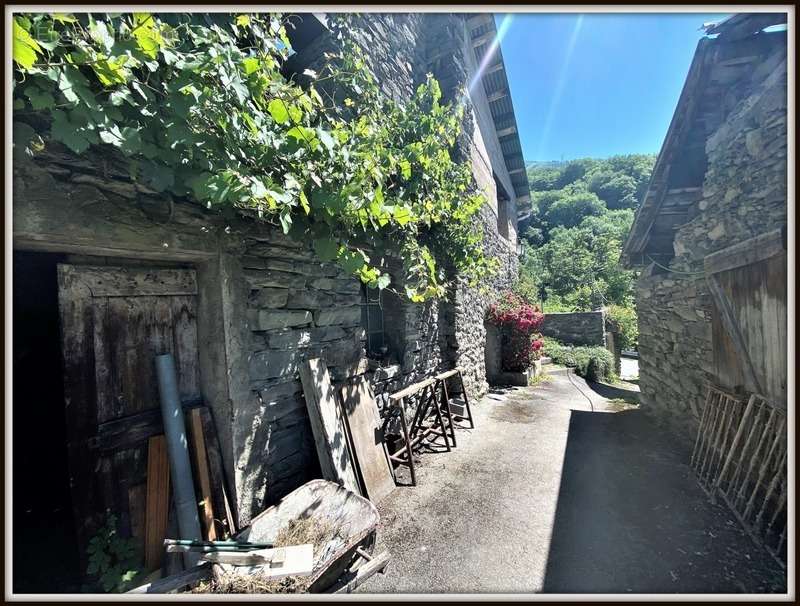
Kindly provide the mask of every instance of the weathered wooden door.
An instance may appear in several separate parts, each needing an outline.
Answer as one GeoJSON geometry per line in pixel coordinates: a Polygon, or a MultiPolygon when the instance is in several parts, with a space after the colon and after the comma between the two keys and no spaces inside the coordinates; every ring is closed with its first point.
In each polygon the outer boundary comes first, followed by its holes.
{"type": "Polygon", "coordinates": [[[158,392],[154,361],[156,354],[174,353],[182,399],[193,400],[200,398],[196,319],[196,279],[194,270],[70,265],[58,265],[59,299],[65,383],[65,400],[71,489],[79,542],[83,550],[102,522],[105,511],[110,510],[116,515],[120,532],[144,542],[145,507],[148,433],[142,430],[150,417],[160,420],[158,392]]]}
{"type": "Polygon", "coordinates": [[[777,230],[746,241],[708,256],[705,261],[707,280],[714,304],[712,331],[714,354],[714,371],[717,383],[726,389],[758,394],[766,397],[778,406],[786,407],[787,397],[787,259],[784,231],[777,230]]]}

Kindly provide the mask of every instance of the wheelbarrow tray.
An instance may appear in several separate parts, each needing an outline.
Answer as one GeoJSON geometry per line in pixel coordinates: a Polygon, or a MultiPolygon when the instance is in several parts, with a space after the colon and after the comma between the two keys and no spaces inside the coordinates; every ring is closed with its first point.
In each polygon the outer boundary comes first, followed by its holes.
{"type": "MultiPolygon", "coordinates": [[[[252,519],[250,524],[233,537],[241,541],[272,543],[281,531],[296,521],[310,518],[335,530],[337,534],[324,544],[314,546],[314,562],[312,574],[306,578],[309,593],[349,592],[387,565],[389,558],[388,552],[372,557],[379,520],[377,509],[370,501],[332,482],[321,480],[312,480],[289,494],[276,504],[252,519]]],[[[163,593],[180,590],[212,577],[212,566],[206,562],[189,570],[133,589],[129,593],[163,593]]]]}
{"type": "Polygon", "coordinates": [[[251,520],[251,524],[235,535],[236,540],[268,543],[274,541],[277,536],[293,522],[307,519],[333,529],[336,533],[324,544],[314,546],[314,565],[312,574],[306,580],[309,594],[329,591],[361,559],[367,559],[374,548],[377,529],[380,517],[376,508],[370,501],[333,482],[322,480],[312,480],[287,495],[277,504],[267,509],[251,520]]]}

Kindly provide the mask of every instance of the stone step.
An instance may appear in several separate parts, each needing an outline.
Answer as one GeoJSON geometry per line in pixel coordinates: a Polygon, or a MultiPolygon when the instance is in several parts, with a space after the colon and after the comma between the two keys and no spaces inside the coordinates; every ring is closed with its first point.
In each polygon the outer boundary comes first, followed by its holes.
{"type": "Polygon", "coordinates": [[[548,357],[541,357],[540,360],[541,364],[544,365],[552,364],[552,359],[548,357]]]}

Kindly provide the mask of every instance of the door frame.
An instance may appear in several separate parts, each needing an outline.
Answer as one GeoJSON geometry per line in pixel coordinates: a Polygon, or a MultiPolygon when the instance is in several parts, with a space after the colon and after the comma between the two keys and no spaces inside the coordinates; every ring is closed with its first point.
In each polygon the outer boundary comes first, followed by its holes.
{"type": "MultiPolygon", "coordinates": [[[[156,267],[160,263],[182,263],[195,270],[197,281],[197,329],[200,376],[200,389],[204,404],[212,411],[219,440],[235,524],[239,525],[238,516],[239,512],[231,420],[235,409],[248,405],[251,393],[249,382],[247,346],[251,337],[247,330],[246,317],[247,290],[238,286],[245,285],[240,262],[234,255],[218,251],[139,248],[124,245],[109,247],[101,244],[71,242],[60,237],[50,238],[20,234],[13,237],[13,250],[78,255],[80,259],[64,261],[77,265],[114,265],[156,267]]],[[[12,427],[12,407],[7,407],[6,422],[12,427]]],[[[13,439],[9,434],[9,449],[13,439]]]]}

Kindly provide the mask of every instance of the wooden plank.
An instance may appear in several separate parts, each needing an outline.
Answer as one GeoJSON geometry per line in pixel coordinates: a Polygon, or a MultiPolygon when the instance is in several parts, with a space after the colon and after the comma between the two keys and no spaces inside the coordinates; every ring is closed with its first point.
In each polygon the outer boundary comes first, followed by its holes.
{"type": "Polygon", "coordinates": [[[308,544],[271,548],[246,551],[215,551],[202,554],[202,558],[213,563],[240,566],[260,566],[267,577],[295,575],[300,576],[308,576],[313,570],[314,557],[313,559],[314,544],[308,544]]]}
{"type": "Polygon", "coordinates": [[[180,589],[199,581],[209,579],[212,575],[211,563],[205,563],[190,569],[143,585],[130,590],[127,593],[135,594],[140,593],[166,593],[180,589]]]}
{"type": "Polygon", "coordinates": [[[722,250],[706,256],[704,260],[704,268],[707,273],[712,274],[756,263],[782,253],[786,250],[786,232],[782,229],[777,229],[744,241],[722,250]]]}
{"type": "Polygon", "coordinates": [[[189,412],[189,421],[188,425],[191,444],[191,451],[194,469],[201,499],[200,504],[201,520],[205,538],[210,541],[217,540],[218,534],[215,525],[215,519],[211,485],[211,481],[201,417],[199,410],[195,409],[189,412]]]}
{"type": "Polygon", "coordinates": [[[735,348],[738,355],[742,361],[746,378],[755,386],[758,393],[762,392],[761,385],[756,374],[753,363],[747,349],[736,318],[727,297],[717,281],[715,275],[709,275],[706,280],[716,306],[720,314],[720,319],[735,348]]]}
{"type": "Polygon", "coordinates": [[[77,273],[81,282],[90,290],[93,297],[111,297],[185,295],[197,295],[197,285],[195,271],[191,269],[142,268],[98,266],[79,266],[77,273]]]}
{"type": "MultiPolygon", "coordinates": [[[[160,408],[154,408],[99,424],[97,428],[97,434],[88,440],[88,447],[104,452],[130,448],[146,442],[149,438],[163,433],[163,421],[160,408]]],[[[181,401],[185,413],[190,409],[202,406],[202,397],[194,397],[181,401]]]]}
{"type": "Polygon", "coordinates": [[[340,407],[338,406],[327,368],[322,360],[314,358],[301,365],[299,371],[307,408],[322,472],[323,478],[336,482],[354,492],[360,494],[359,486],[354,472],[351,454],[348,449],[345,426],[340,407]]]}
{"type": "Polygon", "coordinates": [[[99,455],[89,449],[88,441],[93,435],[97,425],[94,361],[92,332],[94,319],[90,303],[90,292],[80,284],[71,265],[58,264],[57,268],[61,343],[63,366],[66,429],[69,464],[69,480],[79,552],[81,570],[87,566],[86,548],[90,539],[94,535],[101,523],[101,513],[104,508],[98,491],[99,477],[95,471],[99,465],[99,455]]]}
{"type": "Polygon", "coordinates": [[[225,512],[225,531],[222,536],[229,536],[237,531],[237,523],[232,511],[230,503],[228,486],[224,469],[224,465],[218,438],[211,411],[208,407],[202,407],[200,412],[205,439],[212,484],[215,511],[225,512]]]}
{"type": "Polygon", "coordinates": [[[325,593],[351,593],[358,587],[371,577],[378,572],[384,572],[391,558],[389,551],[385,551],[370,558],[366,563],[359,566],[353,577],[347,576],[343,577],[341,580],[325,591],[325,593]]]}
{"type": "Polygon", "coordinates": [[[435,378],[429,378],[411,385],[400,391],[394,393],[389,396],[389,399],[393,401],[398,401],[406,397],[416,394],[435,382],[435,378]]]}
{"type": "Polygon", "coordinates": [[[364,481],[367,498],[376,503],[391,492],[395,486],[392,476],[381,430],[377,407],[365,379],[359,378],[352,384],[346,385],[341,388],[343,407],[348,428],[354,445],[356,462],[364,481]]]}
{"type": "Polygon", "coordinates": [[[169,509],[170,481],[169,462],[167,453],[165,435],[151,437],[148,444],[148,462],[145,530],[145,566],[149,571],[160,567],[164,551],[163,542],[166,537],[169,509]]]}

